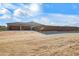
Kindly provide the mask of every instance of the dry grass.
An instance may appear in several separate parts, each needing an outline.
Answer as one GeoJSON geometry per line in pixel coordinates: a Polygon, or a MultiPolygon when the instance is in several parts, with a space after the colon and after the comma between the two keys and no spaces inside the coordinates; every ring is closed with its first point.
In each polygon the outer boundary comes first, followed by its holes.
{"type": "Polygon", "coordinates": [[[68,54],[69,56],[72,55],[76,55],[74,56],[79,55],[79,33],[66,33],[58,34],[46,35],[38,32],[28,31],[2,31],[4,32],[0,32],[0,55],[7,55],[11,56],[9,55],[15,56],[13,55],[18,56],[18,55],[21,56],[25,56],[23,55],[27,56],[30,55],[31,57],[31,55],[35,56],[39,55],[40,56],[45,56],[43,55],[47,56],[62,55],[60,56],[65,55],[67,56],[68,54]]]}

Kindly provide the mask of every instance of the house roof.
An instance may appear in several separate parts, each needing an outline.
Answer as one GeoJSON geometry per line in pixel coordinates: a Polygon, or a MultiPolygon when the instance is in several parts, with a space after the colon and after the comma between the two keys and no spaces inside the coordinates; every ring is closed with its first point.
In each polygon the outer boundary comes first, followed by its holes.
{"type": "Polygon", "coordinates": [[[62,28],[66,27],[75,28],[79,28],[79,27],[69,26],[57,26],[53,25],[55,26],[50,25],[46,25],[34,22],[15,22],[11,23],[7,23],[8,26],[41,26],[54,27],[64,27],[62,28]]]}
{"type": "Polygon", "coordinates": [[[19,26],[42,26],[44,25],[39,23],[33,22],[15,22],[11,23],[7,23],[7,25],[19,26]]]}

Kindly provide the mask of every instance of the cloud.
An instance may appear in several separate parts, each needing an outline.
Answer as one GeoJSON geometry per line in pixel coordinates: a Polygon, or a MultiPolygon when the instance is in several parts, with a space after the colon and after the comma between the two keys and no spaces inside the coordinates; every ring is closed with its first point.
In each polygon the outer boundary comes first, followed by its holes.
{"type": "Polygon", "coordinates": [[[41,10],[41,6],[40,8],[41,4],[34,3],[32,4],[27,5],[27,4],[23,6],[23,8],[16,8],[18,9],[14,10],[13,17],[17,19],[17,22],[19,18],[20,19],[25,20],[26,18],[26,22],[28,18],[28,20],[33,18],[36,17],[42,13],[41,10]],[[25,6],[26,7],[24,7],[24,6],[25,6]]]}
{"type": "Polygon", "coordinates": [[[65,26],[63,25],[68,26],[77,26],[77,25],[79,22],[79,15],[71,15],[59,14],[50,14],[47,16],[50,21],[51,19],[51,23],[54,22],[52,23],[56,25],[60,25],[65,26]]]}
{"type": "Polygon", "coordinates": [[[17,9],[15,10],[13,15],[16,16],[20,16],[22,12],[23,13],[25,12],[21,9],[17,9]]]}
{"type": "Polygon", "coordinates": [[[32,21],[43,24],[48,25],[50,25],[49,19],[47,17],[41,16],[43,17],[37,18],[32,19],[32,21]]]}
{"type": "Polygon", "coordinates": [[[2,14],[0,17],[0,19],[7,19],[11,18],[10,12],[6,9],[4,8],[2,9],[0,9],[0,14],[2,14]]]}
{"type": "Polygon", "coordinates": [[[37,15],[37,14],[41,13],[41,10],[40,5],[42,4],[32,3],[34,4],[24,5],[28,7],[20,8],[19,8],[14,11],[14,15],[16,16],[21,14],[21,13],[27,16],[28,16],[32,17],[37,15]]]}
{"type": "Polygon", "coordinates": [[[79,26],[79,15],[71,15],[61,14],[57,14],[51,13],[53,14],[48,13],[48,14],[43,12],[42,7],[41,8],[42,4],[32,3],[34,4],[0,4],[0,14],[4,14],[1,16],[0,15],[0,20],[3,19],[3,20],[8,19],[8,21],[22,22],[33,21],[43,24],[50,25],[55,25],[60,26],[58,25],[63,26],[79,26]]]}
{"type": "Polygon", "coordinates": [[[46,14],[48,15],[43,16],[45,15],[41,16],[40,16],[37,18],[32,19],[32,21],[33,21],[43,24],[55,26],[79,26],[79,15],[72,15],[60,14],[46,14]]]}
{"type": "Polygon", "coordinates": [[[26,19],[26,22],[29,17],[29,19],[36,16],[40,13],[40,6],[41,4],[34,3],[32,4],[20,4],[22,3],[18,4],[20,3],[15,4],[17,3],[12,4],[6,3],[4,4],[0,4],[0,14],[2,14],[2,16],[0,16],[0,19],[5,19],[3,18],[7,19],[12,18],[11,20],[16,20],[14,21],[18,20],[17,21],[21,20],[22,21],[26,19]]]}
{"type": "Polygon", "coordinates": [[[9,14],[11,12],[4,8],[2,9],[0,9],[0,14],[9,14]]]}
{"type": "Polygon", "coordinates": [[[11,16],[7,15],[4,15],[0,17],[0,19],[5,19],[6,20],[11,19],[11,16]]]}
{"type": "Polygon", "coordinates": [[[30,3],[29,10],[34,13],[42,11],[40,9],[40,5],[42,5],[37,3],[32,3],[31,5],[30,3]]]}
{"type": "Polygon", "coordinates": [[[2,8],[4,8],[14,10],[18,8],[18,7],[12,4],[8,3],[3,3],[1,4],[2,8]]]}

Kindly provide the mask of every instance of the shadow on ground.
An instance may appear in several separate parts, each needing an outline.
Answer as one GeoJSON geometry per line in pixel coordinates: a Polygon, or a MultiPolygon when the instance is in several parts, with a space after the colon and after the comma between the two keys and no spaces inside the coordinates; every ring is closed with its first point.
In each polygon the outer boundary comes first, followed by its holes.
{"type": "Polygon", "coordinates": [[[79,32],[70,32],[58,31],[47,31],[43,32],[39,32],[46,35],[58,34],[69,33],[79,33],[79,32]]]}

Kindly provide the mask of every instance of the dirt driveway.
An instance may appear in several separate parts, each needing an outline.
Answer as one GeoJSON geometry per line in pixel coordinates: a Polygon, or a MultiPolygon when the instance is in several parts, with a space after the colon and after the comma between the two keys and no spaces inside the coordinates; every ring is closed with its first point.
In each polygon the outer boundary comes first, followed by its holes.
{"type": "Polygon", "coordinates": [[[47,56],[62,55],[60,56],[65,55],[79,55],[79,33],[68,33],[56,34],[46,35],[48,34],[32,31],[4,31],[0,32],[0,55],[6,55],[7,57],[7,55],[11,56],[9,55],[15,56],[19,56],[17,55],[22,56],[26,56],[30,55],[31,57],[31,55],[35,56],[39,55],[40,56],[47,56]]]}

